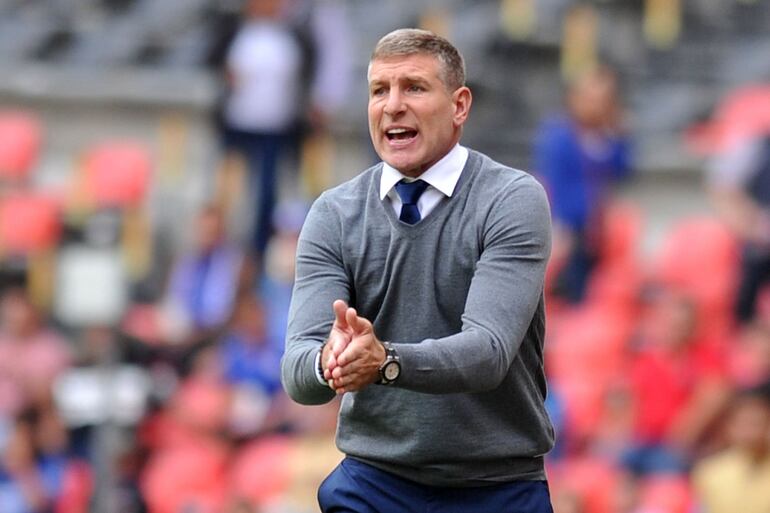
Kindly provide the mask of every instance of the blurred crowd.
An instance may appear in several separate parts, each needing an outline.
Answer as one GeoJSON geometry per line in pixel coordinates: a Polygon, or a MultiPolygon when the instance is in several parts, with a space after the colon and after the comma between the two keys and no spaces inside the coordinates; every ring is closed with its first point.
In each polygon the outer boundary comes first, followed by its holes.
{"type": "MultiPolygon", "coordinates": [[[[316,511],[316,486],[342,457],[333,444],[337,404],[301,408],[288,400],[280,386],[279,367],[292,284],[294,249],[308,203],[329,181],[321,166],[311,166],[289,198],[279,192],[280,173],[324,159],[329,120],[346,98],[344,74],[351,68],[341,13],[302,2],[251,0],[240,17],[223,25],[220,53],[212,57],[221,74],[222,93],[211,121],[219,136],[221,162],[215,186],[182,231],[189,236],[164,259],[148,213],[155,158],[143,145],[122,141],[97,144],[84,154],[64,191],[40,190],[33,181],[47,129],[34,111],[5,109],[0,114],[0,513],[77,513],[89,511],[132,513],[301,513],[316,511]],[[247,204],[247,235],[231,228],[244,222],[236,202],[247,204]],[[245,177],[234,189],[226,190],[234,175],[245,177]]],[[[616,185],[633,179],[633,142],[628,134],[619,79],[608,66],[571,73],[562,111],[546,118],[533,138],[532,172],[545,184],[552,202],[555,241],[546,283],[548,322],[545,359],[549,382],[548,408],[558,430],[558,444],[547,460],[555,513],[689,513],[695,511],[760,513],[770,510],[770,264],[770,87],[742,88],[724,100],[710,121],[687,132],[691,147],[708,161],[703,190],[713,202],[715,215],[684,219],[671,226],[650,256],[640,251],[646,228],[641,208],[616,196],[616,185]]]]}
{"type": "Polygon", "coordinates": [[[619,200],[613,188],[631,174],[631,142],[623,127],[617,79],[609,69],[599,68],[578,75],[567,87],[565,112],[544,122],[537,136],[535,169],[551,195],[555,231],[554,249],[545,285],[549,311],[545,359],[550,386],[549,409],[559,431],[557,447],[548,460],[555,510],[560,513],[673,513],[704,512],[763,511],[770,507],[770,323],[768,307],[768,219],[770,200],[765,188],[770,174],[768,87],[737,88],[716,108],[711,120],[688,130],[689,145],[707,161],[703,191],[712,201],[712,214],[680,219],[666,229],[662,242],[644,259],[639,249],[646,225],[639,206],[619,200]]]}

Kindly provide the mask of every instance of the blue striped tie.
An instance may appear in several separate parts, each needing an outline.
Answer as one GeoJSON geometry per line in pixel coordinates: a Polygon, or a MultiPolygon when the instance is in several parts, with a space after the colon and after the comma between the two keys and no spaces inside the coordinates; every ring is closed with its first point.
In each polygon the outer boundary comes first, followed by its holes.
{"type": "Polygon", "coordinates": [[[402,201],[402,206],[399,219],[408,224],[413,225],[422,219],[417,205],[417,201],[430,184],[422,180],[417,180],[410,182],[400,180],[395,186],[397,192],[402,201]]]}

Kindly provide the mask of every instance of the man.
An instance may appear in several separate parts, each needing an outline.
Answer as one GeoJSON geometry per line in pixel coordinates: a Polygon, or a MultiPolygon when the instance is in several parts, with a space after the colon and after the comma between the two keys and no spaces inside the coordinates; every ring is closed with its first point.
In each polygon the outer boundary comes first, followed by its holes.
{"type": "Polygon", "coordinates": [[[601,66],[586,71],[569,83],[566,98],[566,112],[547,118],[538,130],[535,143],[535,166],[548,191],[552,204],[556,239],[554,261],[562,260],[555,282],[554,293],[573,305],[582,302],[586,294],[590,277],[601,255],[604,219],[608,205],[612,198],[612,187],[632,174],[630,142],[622,123],[622,108],[619,100],[617,77],[610,68],[601,66]]]}
{"type": "Polygon", "coordinates": [[[553,429],[544,408],[543,337],[544,331],[543,278],[550,247],[550,217],[544,190],[531,176],[504,166],[458,144],[472,102],[471,92],[464,84],[464,61],[447,40],[423,30],[401,29],[384,36],[376,46],[369,67],[369,128],[374,147],[384,162],[320,196],[309,213],[298,243],[296,281],[290,310],[286,351],[282,364],[282,382],[294,401],[320,405],[343,393],[336,444],[348,457],[321,485],[318,498],[324,512],[551,512],[542,456],[553,446],[553,429]]]}

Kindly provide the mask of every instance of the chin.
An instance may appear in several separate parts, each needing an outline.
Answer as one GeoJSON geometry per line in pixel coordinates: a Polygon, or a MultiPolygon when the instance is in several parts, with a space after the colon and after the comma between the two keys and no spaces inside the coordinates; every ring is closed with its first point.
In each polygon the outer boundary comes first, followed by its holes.
{"type": "Polygon", "coordinates": [[[390,156],[390,157],[382,159],[386,162],[392,167],[398,170],[404,174],[412,174],[419,171],[421,169],[421,165],[413,159],[401,158],[397,156],[394,157],[390,156]]]}

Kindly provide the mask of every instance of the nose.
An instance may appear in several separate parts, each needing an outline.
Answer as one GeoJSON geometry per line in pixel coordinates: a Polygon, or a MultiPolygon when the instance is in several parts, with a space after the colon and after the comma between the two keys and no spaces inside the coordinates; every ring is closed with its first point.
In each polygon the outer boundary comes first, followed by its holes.
{"type": "Polygon", "coordinates": [[[400,91],[396,88],[391,88],[388,94],[388,97],[384,107],[384,113],[390,116],[394,116],[404,111],[405,107],[402,95],[400,91]]]}

